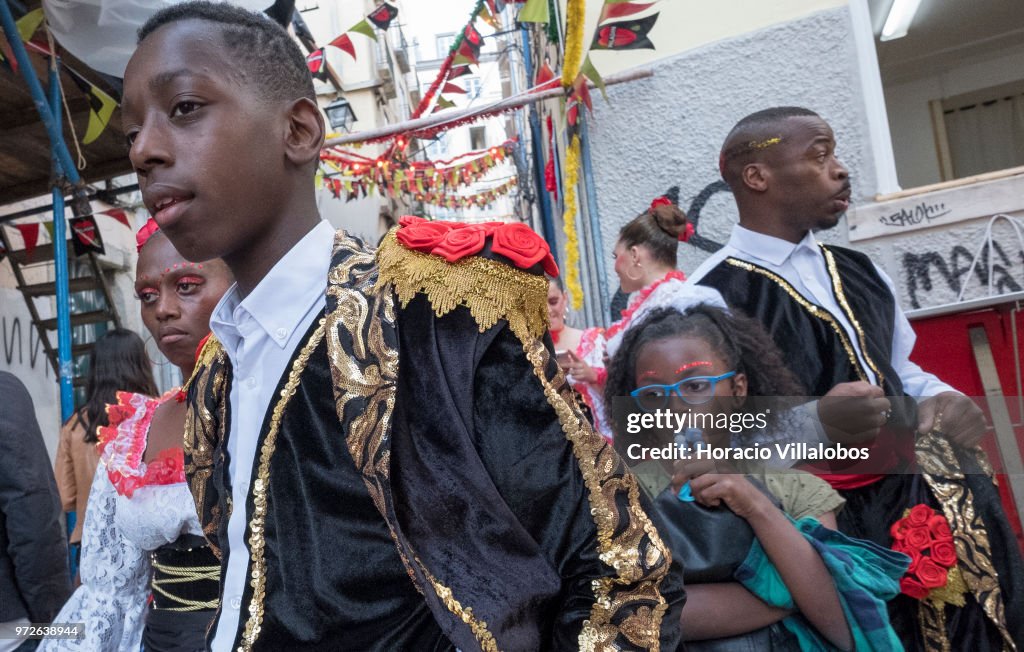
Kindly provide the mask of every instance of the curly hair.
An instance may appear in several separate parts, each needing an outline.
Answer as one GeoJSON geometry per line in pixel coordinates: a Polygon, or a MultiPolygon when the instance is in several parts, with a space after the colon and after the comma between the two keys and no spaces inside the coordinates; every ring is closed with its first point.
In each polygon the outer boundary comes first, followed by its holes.
{"type": "MultiPolygon", "coordinates": [[[[679,336],[688,336],[702,339],[733,369],[747,376],[748,396],[761,397],[768,400],[770,409],[766,416],[769,428],[775,427],[780,414],[801,401],[806,392],[794,374],[786,365],[781,352],[760,322],[734,311],[730,312],[708,304],[697,304],[683,312],[670,308],[660,308],[652,311],[645,319],[628,330],[608,369],[605,389],[606,415],[615,428],[617,449],[620,440],[627,444],[620,435],[623,430],[616,425],[613,407],[616,397],[628,396],[635,389],[636,361],[643,347],[652,342],[679,336]]],[[[759,402],[758,407],[765,408],[765,402],[759,402]]]]}
{"type": "Polygon", "coordinates": [[[215,24],[221,33],[226,49],[231,56],[230,64],[242,67],[247,74],[244,78],[258,86],[265,96],[274,100],[296,100],[300,98],[316,99],[312,78],[301,51],[286,29],[267,16],[222,2],[194,0],[168,6],[155,14],[138,30],[138,45],[163,26],[179,21],[198,20],[215,24]]]}

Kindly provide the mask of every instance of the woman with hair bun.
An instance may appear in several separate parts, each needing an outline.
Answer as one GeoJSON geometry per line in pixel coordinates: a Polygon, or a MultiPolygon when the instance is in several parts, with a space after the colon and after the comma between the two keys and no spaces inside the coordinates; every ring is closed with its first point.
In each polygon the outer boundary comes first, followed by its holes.
{"type": "Polygon", "coordinates": [[[614,355],[624,335],[634,322],[652,309],[671,305],[678,308],[697,303],[710,302],[720,305],[718,295],[699,286],[686,286],[684,273],[676,268],[679,242],[687,242],[694,233],[694,228],[678,205],[679,186],[673,186],[664,195],[653,200],[649,208],[622,227],[613,251],[614,267],[623,291],[631,294],[627,308],[621,312],[621,318],[606,329],[592,328],[585,330],[576,352],[570,352],[566,367],[570,381],[585,399],[594,416],[596,429],[609,440],[614,436],[606,420],[603,397],[607,359],[614,355]]]}

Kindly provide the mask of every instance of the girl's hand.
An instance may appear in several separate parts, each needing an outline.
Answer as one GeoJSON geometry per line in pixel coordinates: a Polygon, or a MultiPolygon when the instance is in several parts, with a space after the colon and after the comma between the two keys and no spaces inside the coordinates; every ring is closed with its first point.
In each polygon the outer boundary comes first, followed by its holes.
{"type": "Polygon", "coordinates": [[[591,384],[595,384],[598,379],[598,375],[596,371],[572,351],[567,351],[569,362],[567,366],[567,371],[576,381],[591,384]]]}
{"type": "Polygon", "coordinates": [[[709,507],[718,507],[724,502],[729,509],[742,518],[748,520],[775,508],[769,499],[743,475],[735,474],[706,473],[690,480],[691,493],[699,503],[709,507]]]}

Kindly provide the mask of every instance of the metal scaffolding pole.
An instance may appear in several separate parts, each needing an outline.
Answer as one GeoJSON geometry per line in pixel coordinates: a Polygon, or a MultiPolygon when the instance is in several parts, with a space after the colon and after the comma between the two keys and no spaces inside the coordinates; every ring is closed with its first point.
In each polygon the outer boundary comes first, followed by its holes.
{"type": "Polygon", "coordinates": [[[7,0],[0,0],[0,23],[47,132],[50,141],[55,173],[53,188],[54,222],[54,242],[56,298],[61,409],[62,419],[66,421],[73,413],[73,383],[71,359],[71,332],[66,231],[63,203],[62,179],[66,178],[73,186],[80,183],[79,175],[64,141],[61,127],[60,110],[61,106],[58,63],[51,66],[49,80],[52,102],[48,101],[23,44],[7,0]]]}

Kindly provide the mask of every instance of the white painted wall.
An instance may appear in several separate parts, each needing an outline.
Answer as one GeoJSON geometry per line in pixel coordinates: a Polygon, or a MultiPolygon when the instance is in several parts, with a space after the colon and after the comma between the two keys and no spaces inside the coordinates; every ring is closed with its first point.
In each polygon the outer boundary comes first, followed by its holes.
{"type": "Polygon", "coordinates": [[[900,185],[906,189],[942,181],[940,174],[931,117],[929,111],[929,101],[953,96],[1024,79],[1024,45],[1015,50],[1002,52],[999,56],[967,59],[952,69],[931,72],[918,77],[884,83],[884,88],[900,185]]]}

